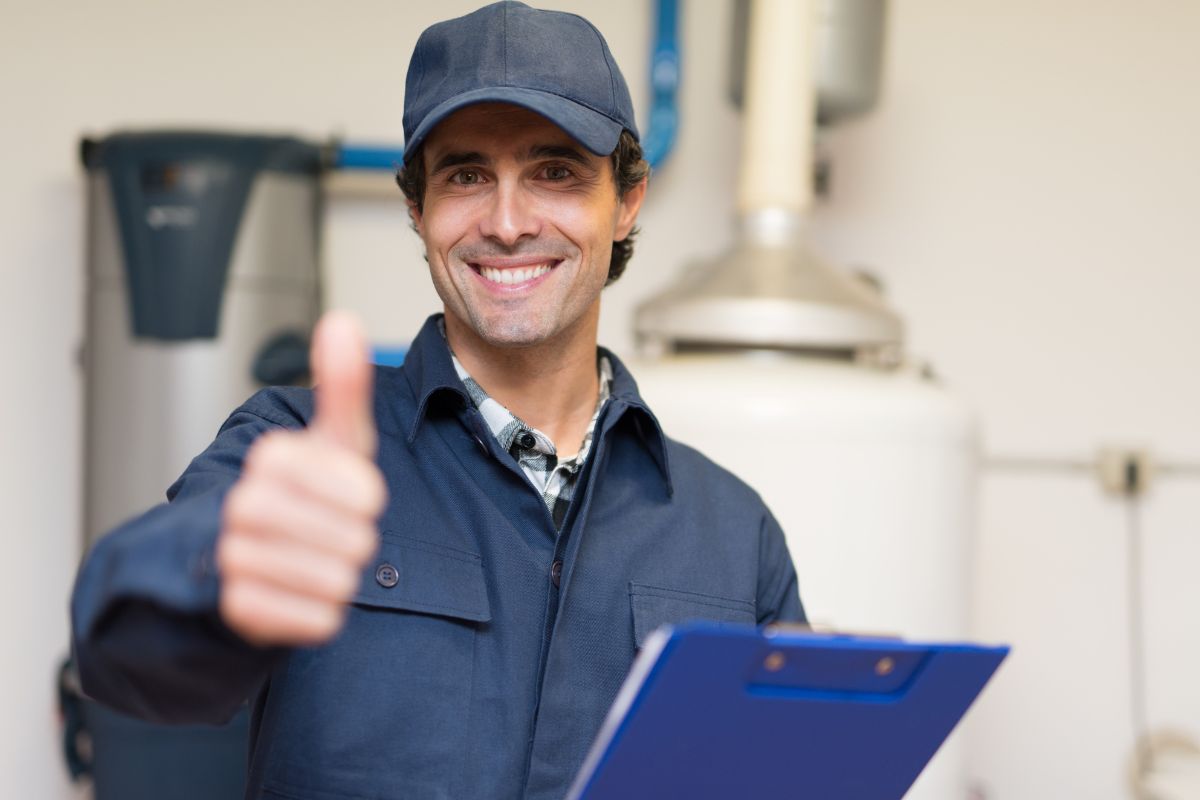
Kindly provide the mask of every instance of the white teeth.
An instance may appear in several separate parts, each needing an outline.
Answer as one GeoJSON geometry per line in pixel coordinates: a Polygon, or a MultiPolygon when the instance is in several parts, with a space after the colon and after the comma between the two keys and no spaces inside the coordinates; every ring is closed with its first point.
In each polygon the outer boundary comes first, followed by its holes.
{"type": "Polygon", "coordinates": [[[547,263],[535,267],[511,269],[498,269],[484,266],[480,268],[481,275],[486,279],[492,282],[504,285],[512,285],[527,282],[543,275],[551,269],[551,265],[547,263]]]}

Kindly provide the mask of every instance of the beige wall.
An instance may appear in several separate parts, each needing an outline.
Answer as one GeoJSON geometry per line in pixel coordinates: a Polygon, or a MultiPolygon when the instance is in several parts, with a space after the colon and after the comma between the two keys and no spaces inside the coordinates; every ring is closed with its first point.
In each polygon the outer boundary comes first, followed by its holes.
{"type": "MultiPolygon", "coordinates": [[[[877,113],[828,137],[835,169],[833,198],[818,211],[815,237],[828,255],[880,273],[910,325],[913,349],[981,412],[990,453],[1083,457],[1106,441],[1145,443],[1166,456],[1200,461],[1200,386],[1191,349],[1200,338],[1198,246],[1200,106],[1194,100],[1200,64],[1200,4],[1179,0],[1133,3],[1114,0],[908,0],[894,4],[885,98],[877,113]]],[[[82,327],[83,208],[76,146],[79,134],[132,126],[195,125],[392,141],[399,137],[404,68],[417,34],[426,23],[474,4],[281,2],[0,2],[0,176],[0,363],[4,363],[2,481],[7,545],[0,588],[4,646],[0,770],[13,797],[69,798],[58,757],[50,680],[67,642],[65,602],[77,558],[80,388],[74,358],[82,327]]],[[[1122,798],[1121,765],[1129,751],[1123,510],[1080,476],[986,476],[975,600],[976,635],[1014,642],[1016,651],[972,717],[972,768],[991,798],[1122,798]]],[[[678,148],[655,182],[642,219],[645,232],[629,274],[608,293],[601,338],[619,351],[629,349],[632,307],[692,259],[728,244],[738,120],[723,100],[728,3],[692,2],[685,17],[683,119],[678,148]]],[[[1178,481],[1158,486],[1145,506],[1150,721],[1200,732],[1200,689],[1192,678],[1200,647],[1197,628],[1200,484],[1178,481]]],[[[327,264],[330,302],[359,308],[378,341],[405,341],[435,302],[400,204],[337,199],[327,214],[327,264]]],[[[649,2],[587,0],[573,5],[604,29],[644,110],[649,2]]]]}
{"type": "MultiPolygon", "coordinates": [[[[832,255],[879,269],[910,324],[914,348],[980,411],[988,453],[1083,459],[1105,442],[1147,445],[1164,458],[1200,461],[1200,379],[1193,350],[1200,337],[1200,237],[1195,230],[1200,211],[1200,106],[1192,96],[1200,71],[1200,4],[1176,0],[1142,3],[1083,0],[981,2],[911,1],[895,4],[886,98],[877,113],[834,137],[836,196],[818,215],[819,239],[832,255]]],[[[974,608],[976,636],[1014,642],[1014,654],[973,715],[971,762],[989,796],[1003,798],[1118,798],[1130,747],[1126,511],[1083,475],[989,473],[984,480],[974,608]]],[[[1199,536],[1200,481],[1164,480],[1152,490],[1144,509],[1148,706],[1150,725],[1181,728],[1200,738],[1200,689],[1192,679],[1200,652],[1199,536]]]]}

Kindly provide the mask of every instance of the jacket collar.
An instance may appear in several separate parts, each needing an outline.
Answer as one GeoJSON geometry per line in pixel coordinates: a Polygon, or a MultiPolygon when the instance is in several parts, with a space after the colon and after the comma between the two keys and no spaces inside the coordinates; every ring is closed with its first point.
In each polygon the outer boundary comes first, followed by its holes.
{"type": "Polygon", "coordinates": [[[609,402],[611,407],[602,433],[605,433],[621,419],[629,417],[639,438],[647,449],[662,475],[668,495],[673,495],[673,485],[668,456],[666,437],[657,418],[641,397],[636,382],[621,360],[606,348],[600,348],[601,352],[609,358],[612,367],[613,377],[609,402]]]}
{"type": "MultiPolygon", "coordinates": [[[[438,327],[441,315],[435,314],[427,319],[405,356],[403,371],[418,404],[407,435],[410,444],[414,441],[432,404],[449,401],[461,408],[470,406],[470,400],[454,368],[448,346],[438,327]]],[[[673,493],[665,436],[658,421],[640,396],[634,379],[620,360],[610,351],[602,348],[602,353],[609,358],[613,369],[613,378],[608,406],[603,414],[603,424],[597,432],[597,437],[606,437],[619,421],[629,416],[635,431],[662,474],[668,493],[673,493]]]]}

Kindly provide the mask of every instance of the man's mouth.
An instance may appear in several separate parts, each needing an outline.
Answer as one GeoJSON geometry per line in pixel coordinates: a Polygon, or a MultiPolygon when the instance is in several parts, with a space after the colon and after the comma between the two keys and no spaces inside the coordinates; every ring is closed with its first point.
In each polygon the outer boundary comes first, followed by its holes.
{"type": "Polygon", "coordinates": [[[476,272],[487,281],[495,284],[509,286],[523,284],[540,278],[560,263],[555,260],[516,266],[505,266],[501,267],[474,263],[470,264],[476,272]]]}

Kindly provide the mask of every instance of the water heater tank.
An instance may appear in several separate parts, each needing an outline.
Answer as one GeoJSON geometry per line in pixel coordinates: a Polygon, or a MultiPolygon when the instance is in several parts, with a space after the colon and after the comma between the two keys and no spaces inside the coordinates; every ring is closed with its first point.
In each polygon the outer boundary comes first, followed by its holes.
{"type": "MultiPolygon", "coordinates": [[[[640,389],[668,435],[694,446],[757,489],[783,526],[799,578],[801,595],[811,621],[845,630],[944,640],[966,638],[977,438],[974,417],[961,401],[915,370],[872,368],[837,358],[744,348],[740,351],[680,354],[630,364],[640,389]]],[[[912,800],[946,800],[967,796],[968,784],[959,733],[953,735],[906,797],[912,800]]]]}
{"type": "Polygon", "coordinates": [[[318,236],[320,147],[291,138],[191,132],[117,134],[84,144],[89,200],[87,325],[83,352],[86,400],[85,544],[130,517],[162,501],[164,489],[211,440],[227,414],[263,385],[292,383],[307,373],[307,341],[318,312],[318,236]]]}
{"type": "MultiPolygon", "coordinates": [[[[88,281],[86,338],[81,352],[85,375],[86,451],[84,530],[85,550],[99,535],[164,500],[164,490],[209,443],[230,411],[263,385],[294,383],[307,377],[307,343],[318,312],[318,238],[320,147],[291,138],[196,132],[121,133],[83,143],[83,161],[88,170],[88,281]]],[[[79,700],[83,724],[90,734],[90,771],[96,800],[232,800],[243,796],[248,715],[243,712],[225,727],[152,725],[111,712],[88,700],[79,700]]],[[[69,764],[81,759],[68,744],[69,764]]]]}

